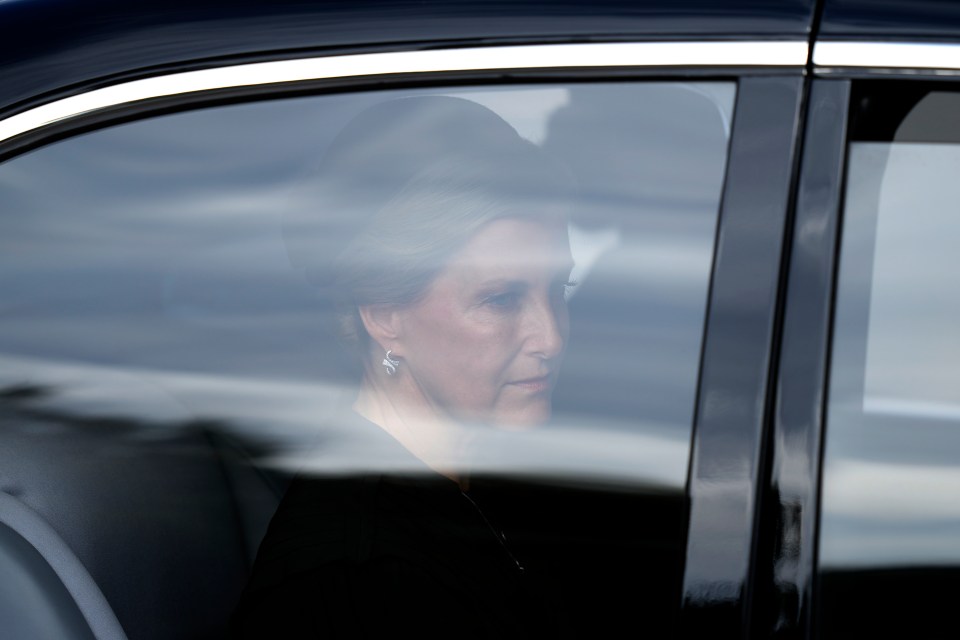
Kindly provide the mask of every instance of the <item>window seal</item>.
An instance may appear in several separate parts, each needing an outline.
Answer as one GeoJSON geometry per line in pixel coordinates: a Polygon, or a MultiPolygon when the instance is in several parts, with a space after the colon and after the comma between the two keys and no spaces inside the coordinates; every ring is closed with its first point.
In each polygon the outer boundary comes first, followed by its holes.
{"type": "Polygon", "coordinates": [[[864,41],[819,41],[814,44],[812,57],[815,74],[831,74],[850,69],[862,71],[867,70],[880,73],[912,71],[931,73],[944,73],[952,75],[960,71],[960,43],[913,42],[899,41],[886,42],[864,41]]]}
{"type": "Polygon", "coordinates": [[[804,68],[809,50],[807,42],[799,40],[777,41],[687,41],[596,43],[501,46],[369,53],[304,58],[241,64],[161,75],[98,88],[43,104],[0,120],[0,143],[42,128],[115,107],[147,100],[235,88],[290,84],[307,81],[400,74],[422,74],[457,71],[503,71],[545,69],[622,68],[704,68],[727,67],[804,68]]]}

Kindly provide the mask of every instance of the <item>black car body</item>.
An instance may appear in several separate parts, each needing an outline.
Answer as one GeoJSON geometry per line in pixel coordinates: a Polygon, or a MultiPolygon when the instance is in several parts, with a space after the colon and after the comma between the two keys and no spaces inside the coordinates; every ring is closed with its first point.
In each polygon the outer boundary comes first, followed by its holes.
{"type": "Polygon", "coordinates": [[[219,637],[284,482],[247,459],[293,452],[303,420],[286,414],[317,381],[341,384],[323,349],[304,355],[312,329],[286,319],[318,312],[311,298],[264,261],[270,256],[255,199],[298,173],[322,138],[300,140],[305,101],[333,120],[369,98],[443,91],[471,92],[522,117],[533,98],[555,106],[540,120],[568,129],[540,141],[575,166],[590,209],[620,197],[611,221],[623,240],[655,194],[677,210],[643,223],[610,281],[631,272],[629,285],[598,289],[580,324],[589,353],[575,354],[560,394],[567,417],[597,426],[596,440],[577,435],[567,452],[610,438],[592,463],[560,458],[491,468],[491,492],[507,496],[500,516],[522,549],[561,579],[575,630],[587,636],[808,638],[880,635],[952,636],[951,602],[960,563],[960,446],[956,434],[960,372],[952,251],[960,232],[951,221],[960,129],[960,5],[950,0],[608,1],[141,2],[0,0],[0,425],[0,603],[5,637],[122,638],[219,637]],[[682,461],[661,475],[645,467],[658,457],[609,457],[647,442],[682,461]],[[703,225],[651,235],[684,214],[703,225]],[[124,222],[124,209],[139,201],[160,204],[124,222]],[[664,275],[689,269],[695,282],[677,286],[664,275]],[[184,221],[168,227],[164,213],[182,206],[184,221]]]}

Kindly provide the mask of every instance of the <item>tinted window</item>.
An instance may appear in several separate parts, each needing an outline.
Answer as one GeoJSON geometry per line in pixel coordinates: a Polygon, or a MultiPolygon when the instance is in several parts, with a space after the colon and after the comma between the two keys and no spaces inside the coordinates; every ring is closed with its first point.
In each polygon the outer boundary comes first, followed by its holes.
{"type": "Polygon", "coordinates": [[[960,315],[957,242],[960,224],[956,209],[960,163],[960,95],[909,84],[891,92],[868,87],[860,91],[854,140],[850,142],[827,423],[820,548],[824,632],[832,638],[871,630],[941,637],[950,624],[946,597],[960,565],[960,508],[956,499],[960,486],[960,398],[956,382],[960,376],[960,315]]]}
{"type": "MultiPolygon", "coordinates": [[[[331,95],[224,106],[148,119],[85,134],[18,157],[0,167],[0,380],[7,430],[22,438],[78,436],[95,429],[138,447],[96,446],[89,466],[71,473],[124,478],[145,443],[166,442],[172,433],[195,429],[240,443],[256,465],[283,478],[295,472],[348,473],[384,464],[337,423],[338,412],[357,398],[358,371],[353,355],[334,334],[339,323],[323,263],[350,242],[343,229],[356,221],[343,208],[318,206],[317,185],[337,135],[363,110],[406,97],[454,95],[490,109],[564,171],[563,203],[574,266],[566,299],[570,328],[549,421],[532,429],[477,429],[468,456],[472,496],[505,533],[513,553],[558,594],[570,628],[588,638],[623,628],[669,630],[679,604],[686,519],[685,489],[701,341],[735,88],[733,84],[660,82],[493,87],[331,95]]],[[[366,165],[337,182],[351,207],[388,180],[366,165]]],[[[22,497],[56,520],[58,505],[42,502],[43,482],[35,478],[22,497]]],[[[186,505],[194,498],[175,482],[167,489],[186,505]]],[[[537,186],[528,196],[535,209],[549,196],[537,186]]],[[[103,587],[108,598],[121,598],[122,581],[103,587]]],[[[94,490],[74,496],[77,501],[96,499],[94,490]]]]}

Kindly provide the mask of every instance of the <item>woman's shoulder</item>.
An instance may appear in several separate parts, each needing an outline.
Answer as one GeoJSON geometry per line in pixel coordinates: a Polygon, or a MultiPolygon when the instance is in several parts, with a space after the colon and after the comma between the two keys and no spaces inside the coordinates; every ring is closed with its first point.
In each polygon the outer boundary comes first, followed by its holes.
{"type": "Polygon", "coordinates": [[[432,566],[437,563],[430,553],[445,543],[490,535],[475,518],[456,483],[428,468],[377,426],[355,415],[346,419],[338,426],[347,428],[363,446],[351,450],[370,451],[372,457],[364,459],[351,458],[355,464],[349,468],[324,468],[322,464],[302,468],[290,483],[259,547],[248,588],[250,592],[272,589],[309,574],[320,580],[346,572],[355,573],[376,566],[432,566]]]}
{"type": "Polygon", "coordinates": [[[297,477],[291,483],[271,521],[266,534],[259,547],[250,584],[251,588],[264,588],[283,582],[293,574],[307,572],[326,566],[351,559],[356,554],[355,543],[358,523],[369,510],[370,494],[376,483],[376,477],[336,478],[297,477]]]}

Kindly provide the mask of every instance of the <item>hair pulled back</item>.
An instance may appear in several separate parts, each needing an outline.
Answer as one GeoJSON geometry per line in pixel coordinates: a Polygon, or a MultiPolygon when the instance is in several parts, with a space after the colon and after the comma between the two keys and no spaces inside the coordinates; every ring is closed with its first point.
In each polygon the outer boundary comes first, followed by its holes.
{"type": "Polygon", "coordinates": [[[338,333],[347,345],[366,350],[369,341],[357,311],[361,305],[408,304],[417,301],[454,254],[482,227],[495,219],[565,216],[570,178],[563,168],[489,109],[465,99],[442,96],[430,96],[386,101],[359,113],[338,135],[320,164],[317,178],[309,181],[309,206],[299,208],[299,217],[285,221],[285,235],[293,262],[304,268],[310,281],[325,290],[334,301],[338,333]],[[320,240],[308,230],[319,221],[327,236],[320,240]]]}

